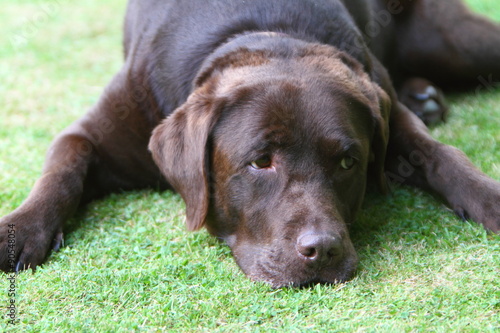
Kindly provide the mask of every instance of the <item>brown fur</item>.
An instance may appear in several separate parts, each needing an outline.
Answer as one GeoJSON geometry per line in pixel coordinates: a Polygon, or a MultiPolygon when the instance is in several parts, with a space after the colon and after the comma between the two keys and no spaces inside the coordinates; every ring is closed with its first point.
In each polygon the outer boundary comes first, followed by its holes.
{"type": "Polygon", "coordinates": [[[383,192],[387,191],[388,181],[415,185],[439,194],[460,217],[476,221],[491,231],[500,232],[500,184],[476,169],[461,151],[433,140],[424,125],[446,117],[446,107],[440,90],[429,81],[466,85],[481,75],[500,76],[500,26],[471,14],[460,1],[313,0],[245,1],[226,0],[178,2],[131,0],[125,21],[125,63],[91,111],[60,134],[49,149],[42,175],[22,206],[0,220],[0,248],[8,249],[8,226],[15,225],[16,244],[12,252],[0,251],[0,268],[5,271],[33,268],[41,264],[51,250],[61,246],[64,225],[80,204],[114,191],[151,187],[177,190],[186,203],[186,220],[189,231],[203,227],[230,246],[238,264],[249,277],[269,283],[275,287],[344,281],[354,276],[358,259],[348,233],[362,204],[368,178],[373,177],[383,192]],[[402,90],[399,100],[392,81],[402,90]],[[381,25],[376,35],[373,24],[381,25]]]}

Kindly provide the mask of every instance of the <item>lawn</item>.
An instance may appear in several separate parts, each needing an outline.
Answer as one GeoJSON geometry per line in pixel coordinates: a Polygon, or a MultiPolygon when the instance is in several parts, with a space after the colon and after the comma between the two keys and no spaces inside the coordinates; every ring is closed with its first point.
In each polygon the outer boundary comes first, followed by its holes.
{"type": "MultiPolygon", "coordinates": [[[[0,331],[33,332],[160,332],[166,331],[217,332],[303,332],[500,332],[500,236],[488,234],[478,225],[462,222],[431,196],[410,188],[396,188],[391,196],[385,198],[370,192],[352,235],[361,260],[357,276],[348,283],[335,286],[318,285],[310,288],[272,290],[267,285],[250,281],[238,269],[228,249],[204,232],[188,233],[184,226],[184,204],[178,195],[168,192],[143,191],[117,194],[92,204],[71,220],[62,250],[55,254],[34,274],[24,271],[16,279],[17,325],[9,325],[6,319],[0,322],[0,331]]],[[[23,201],[40,173],[45,151],[56,134],[85,112],[96,100],[103,88],[122,63],[121,29],[126,0],[49,1],[21,0],[3,0],[0,15],[0,105],[0,216],[7,214],[23,201]]],[[[449,122],[432,130],[434,136],[465,151],[481,170],[500,181],[500,92],[482,88],[480,95],[474,92],[449,97],[452,112],[449,122]]],[[[500,21],[500,5],[497,0],[467,0],[476,10],[500,21]]],[[[10,283],[5,274],[0,274],[0,306],[5,317],[10,283]]]]}

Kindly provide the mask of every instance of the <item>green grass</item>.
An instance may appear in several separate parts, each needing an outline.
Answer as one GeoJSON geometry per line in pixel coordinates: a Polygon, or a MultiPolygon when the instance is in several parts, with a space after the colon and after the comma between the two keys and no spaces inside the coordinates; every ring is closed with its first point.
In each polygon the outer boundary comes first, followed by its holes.
{"type": "MultiPolygon", "coordinates": [[[[272,290],[265,284],[252,282],[244,277],[234,262],[228,249],[204,232],[187,233],[183,224],[184,205],[177,194],[146,191],[115,195],[92,204],[71,221],[72,232],[66,235],[66,246],[34,274],[25,272],[18,276],[17,298],[20,322],[14,327],[0,321],[0,331],[33,332],[151,332],[170,331],[271,332],[276,331],[349,332],[492,332],[500,330],[500,237],[488,234],[475,224],[461,222],[430,196],[414,189],[398,188],[390,198],[370,193],[353,235],[361,260],[358,274],[350,283],[336,286],[319,285],[309,289],[272,290]]],[[[104,86],[121,65],[121,27],[125,0],[51,1],[3,0],[0,15],[2,31],[0,41],[0,215],[6,214],[22,202],[39,175],[45,152],[53,136],[77,118],[96,100],[104,86]],[[42,3],[54,3],[52,7],[43,8],[42,3]]],[[[465,151],[480,168],[495,179],[500,179],[500,91],[471,94],[450,97],[452,111],[450,121],[432,131],[434,136],[465,151]]],[[[500,21],[500,6],[497,0],[468,0],[476,9],[500,21]]],[[[8,285],[5,275],[0,275],[0,307],[5,311],[8,285]]]]}

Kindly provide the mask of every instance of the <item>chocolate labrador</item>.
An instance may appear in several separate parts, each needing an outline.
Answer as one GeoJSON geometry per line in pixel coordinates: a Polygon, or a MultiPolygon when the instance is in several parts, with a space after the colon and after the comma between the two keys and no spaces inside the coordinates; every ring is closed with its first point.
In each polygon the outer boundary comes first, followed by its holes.
{"type": "Polygon", "coordinates": [[[22,206],[0,220],[0,268],[5,271],[33,268],[42,263],[51,250],[60,248],[65,222],[81,204],[113,191],[157,187],[178,191],[186,203],[186,223],[190,231],[206,227],[210,233],[228,243],[239,266],[251,279],[265,281],[275,287],[346,281],[353,276],[358,261],[348,230],[361,206],[368,178],[374,179],[381,191],[386,193],[389,181],[419,186],[440,195],[460,217],[476,221],[491,231],[500,232],[500,184],[476,169],[459,150],[433,140],[425,125],[444,119],[446,111],[438,85],[447,87],[475,83],[480,75],[500,77],[500,26],[473,14],[458,0],[251,0],[184,0],[180,1],[132,0],[128,6],[125,28],[125,62],[93,108],[83,117],[61,133],[49,149],[42,175],[22,206]],[[16,233],[15,244],[9,240],[9,233],[16,233]],[[399,99],[394,87],[400,89],[399,99]]]}

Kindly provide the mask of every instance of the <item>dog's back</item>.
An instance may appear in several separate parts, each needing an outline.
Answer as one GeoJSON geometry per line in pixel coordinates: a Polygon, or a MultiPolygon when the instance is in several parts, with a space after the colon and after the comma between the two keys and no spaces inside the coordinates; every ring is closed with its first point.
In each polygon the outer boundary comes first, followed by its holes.
{"type": "MultiPolygon", "coordinates": [[[[263,0],[243,1],[225,0],[203,1],[169,1],[167,5],[162,1],[153,0],[147,1],[135,0],[130,2],[126,19],[125,40],[125,54],[141,52],[147,55],[147,63],[155,66],[147,68],[148,76],[155,82],[154,86],[161,86],[164,112],[168,114],[185,101],[192,89],[192,83],[205,58],[234,35],[245,32],[270,31],[289,34],[300,39],[329,44],[345,50],[361,62],[364,58],[363,49],[355,46],[362,44],[362,36],[356,28],[354,20],[339,0],[287,0],[273,1],[263,0]]],[[[355,1],[361,3],[366,1],[355,1]]]]}

